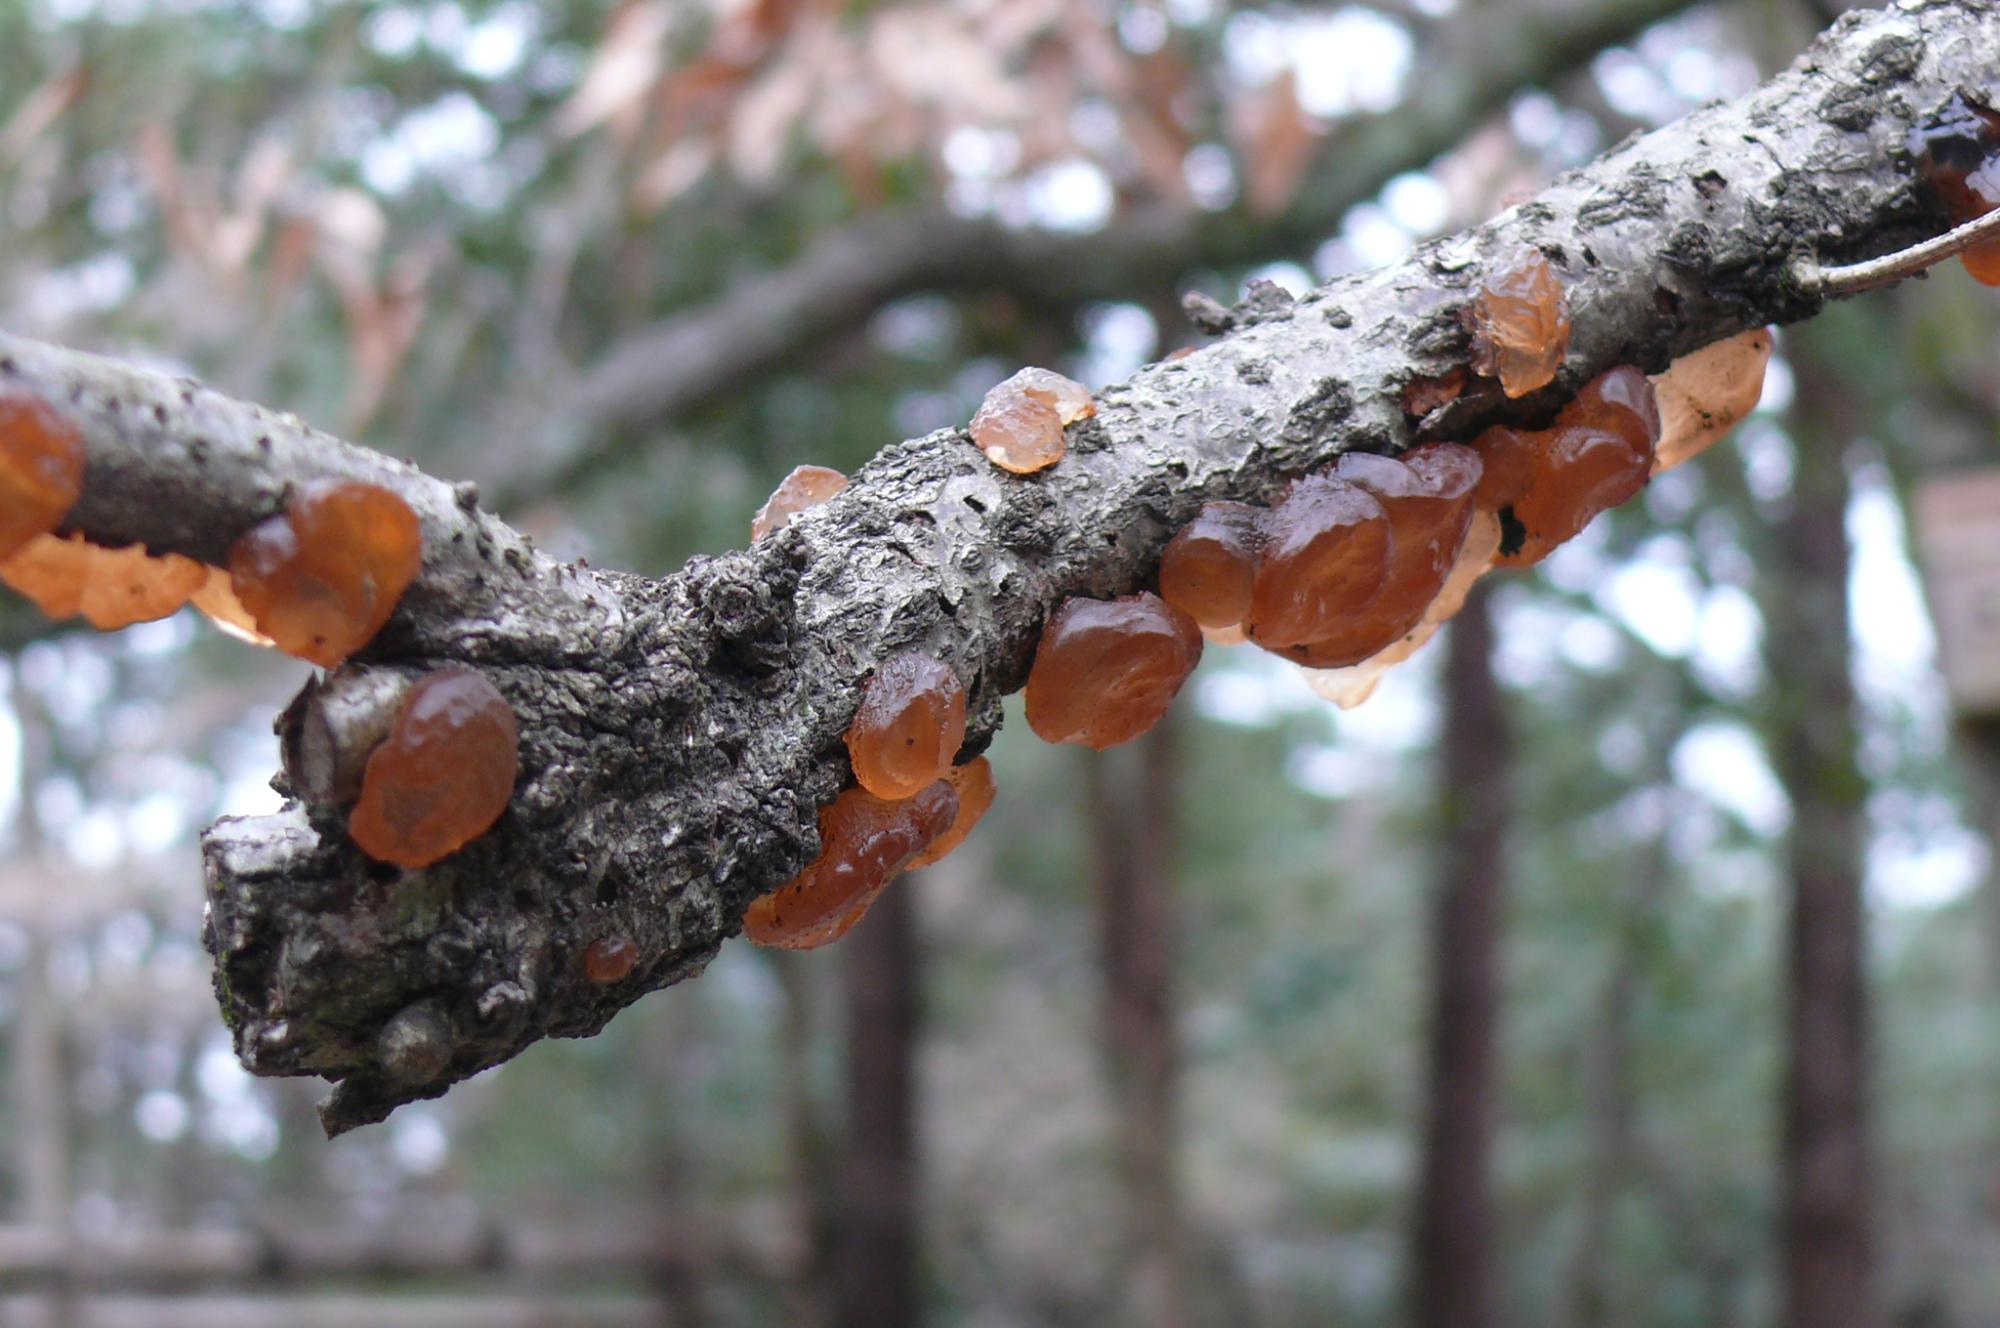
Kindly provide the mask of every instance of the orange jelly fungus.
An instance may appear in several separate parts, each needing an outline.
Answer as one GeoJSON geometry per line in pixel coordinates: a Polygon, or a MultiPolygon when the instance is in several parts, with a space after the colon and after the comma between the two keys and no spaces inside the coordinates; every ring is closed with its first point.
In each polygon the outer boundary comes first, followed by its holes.
{"type": "Polygon", "coordinates": [[[1444,443],[1419,447],[1399,459],[1358,452],[1342,456],[1334,473],[1380,500],[1391,527],[1391,555],[1380,591],[1365,605],[1346,616],[1329,635],[1278,652],[1311,667],[1330,668],[1356,664],[1384,650],[1415,628],[1449,576],[1474,512],[1472,495],[1483,470],[1478,455],[1466,446],[1444,443]]]}
{"type": "MultiPolygon", "coordinates": [[[[1918,170],[1943,204],[1954,225],[1964,224],[2000,206],[2000,114],[1955,92],[1941,108],[1909,131],[1906,147],[1917,158],[1918,170]]],[[[1984,285],[2000,285],[2000,241],[1991,241],[1964,251],[1960,256],[1967,270],[1984,285]]]]}
{"type": "Polygon", "coordinates": [[[957,812],[952,824],[908,864],[909,869],[924,867],[941,860],[954,850],[967,838],[994,801],[997,789],[990,764],[984,756],[954,768],[944,777],[957,795],[957,812]]]}
{"type": "Polygon", "coordinates": [[[1755,328],[1691,352],[1673,361],[1666,371],[1652,378],[1662,422],[1661,435],[1655,448],[1654,473],[1675,467],[1705,451],[1754,410],[1761,399],[1766,371],[1774,348],[1774,337],[1770,328],[1755,328]]]}
{"type": "Polygon", "coordinates": [[[753,518],[750,530],[753,542],[785,526],[798,513],[823,504],[844,489],[848,483],[847,477],[837,470],[817,465],[803,465],[792,469],[753,518]]]}
{"type": "Polygon", "coordinates": [[[111,630],[166,617],[178,610],[207,577],[207,567],[174,553],[153,557],[136,545],[111,550],[88,542],[80,534],[65,538],[45,533],[34,537],[0,565],[0,579],[35,603],[52,620],[81,615],[97,630],[111,630]]]}
{"type": "Polygon", "coordinates": [[[1238,626],[1249,614],[1257,566],[1260,510],[1244,503],[1210,502],[1170,540],[1163,551],[1160,568],[1160,597],[1186,612],[1206,630],[1238,626]]]}
{"type": "Polygon", "coordinates": [[[839,938],[858,922],[874,899],[927,848],[952,828],[959,815],[958,796],[949,780],[938,780],[908,799],[886,801],[858,788],[845,790],[819,814],[822,854],[798,876],[778,889],[753,901],[744,914],[744,936],[758,945],[800,950],[817,948],[839,938]]]}
{"type": "Polygon", "coordinates": [[[1559,415],[1552,429],[1533,433],[1496,427],[1475,442],[1491,473],[1507,476],[1505,482],[1490,481],[1481,488],[1480,506],[1501,512],[1506,533],[1499,565],[1532,566],[1579,532],[1599,514],[1632,498],[1651,476],[1661,424],[1653,386],[1640,371],[1629,367],[1614,368],[1591,382],[1559,415]]]}
{"type": "Polygon", "coordinates": [[[1102,750],[1136,738],[1158,723],[1203,653],[1200,628],[1189,615],[1149,592],[1107,601],[1072,597],[1057,608],[1044,627],[1026,686],[1026,718],[1034,733],[1050,743],[1075,743],[1102,750]]]}
{"type": "Polygon", "coordinates": [[[19,390],[0,390],[0,558],[12,554],[35,536],[55,531],[80,496],[85,472],[85,451],[81,436],[38,397],[19,390]]]}
{"type": "Polygon", "coordinates": [[[1569,342],[1571,323],[1566,297],[1557,274],[1539,250],[1528,247],[1490,272],[1471,305],[1472,367],[1478,374],[1498,378],[1507,397],[1520,397],[1551,382],[1562,362],[1569,342]]]}
{"type": "Polygon", "coordinates": [[[1030,367],[1021,370],[988,392],[969,427],[974,442],[993,464],[1014,473],[1031,473],[1057,463],[1065,453],[1064,427],[1097,412],[1089,390],[1080,383],[1046,369],[1030,367]]]}
{"type": "Polygon", "coordinates": [[[1379,592],[1388,574],[1392,527],[1382,505],[1373,495],[1349,481],[1322,472],[1299,481],[1264,520],[1265,538],[1246,629],[1252,640],[1266,647],[1301,645],[1326,638],[1379,592]]]}
{"type": "Polygon", "coordinates": [[[206,568],[207,574],[202,584],[192,594],[190,601],[224,633],[254,645],[269,648],[276,643],[256,630],[256,621],[235,596],[229,573],[224,568],[206,568]]]}
{"type": "Polygon", "coordinates": [[[903,652],[888,659],[865,684],[859,706],[845,736],[856,779],[869,792],[885,800],[906,798],[946,775],[966,735],[967,693],[948,664],[918,652],[903,652]]]}
{"type": "Polygon", "coordinates": [[[609,935],[594,940],[586,948],[582,957],[582,966],[587,980],[597,984],[608,984],[621,981],[633,971],[640,957],[639,948],[630,938],[620,935],[609,935]]]}
{"type": "Polygon", "coordinates": [[[307,486],[290,502],[284,514],[262,522],[239,538],[230,551],[229,566],[235,596],[254,619],[257,630],[287,653],[330,669],[369,641],[386,622],[422,563],[422,541],[417,517],[402,499],[386,489],[356,481],[320,481],[307,486]]]}
{"type": "Polygon", "coordinates": [[[400,705],[389,734],[367,759],[360,795],[348,821],[351,836],[369,857],[407,867],[424,867],[449,855],[488,830],[506,809],[519,772],[518,723],[509,702],[482,675],[467,669],[446,669],[426,675],[412,686],[400,705]]]}

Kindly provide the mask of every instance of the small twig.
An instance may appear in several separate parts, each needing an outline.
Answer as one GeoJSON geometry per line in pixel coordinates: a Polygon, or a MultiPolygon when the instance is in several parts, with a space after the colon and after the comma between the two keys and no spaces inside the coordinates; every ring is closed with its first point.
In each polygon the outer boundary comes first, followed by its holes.
{"type": "Polygon", "coordinates": [[[1986,242],[2000,240],[2000,210],[1995,210],[1918,245],[1884,256],[1843,267],[1823,268],[1807,261],[1796,270],[1800,287],[1809,294],[1825,297],[1847,295],[1885,285],[1923,271],[1936,264],[1986,242]]]}

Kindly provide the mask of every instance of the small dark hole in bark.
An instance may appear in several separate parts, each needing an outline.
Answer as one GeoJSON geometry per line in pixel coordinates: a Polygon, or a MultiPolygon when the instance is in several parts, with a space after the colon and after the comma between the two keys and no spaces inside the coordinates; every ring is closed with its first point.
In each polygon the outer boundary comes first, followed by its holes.
{"type": "Polygon", "coordinates": [[[522,888],[514,891],[512,898],[514,907],[517,912],[526,913],[534,911],[537,902],[534,893],[528,889],[522,888]]]}
{"type": "Polygon", "coordinates": [[[599,881],[596,890],[596,900],[598,904],[608,906],[616,903],[621,894],[620,883],[612,875],[608,874],[599,881]]]}
{"type": "Polygon", "coordinates": [[[963,503],[977,513],[984,515],[988,510],[985,504],[971,496],[967,496],[963,498],[963,503]]]}
{"type": "Polygon", "coordinates": [[[394,864],[372,860],[367,861],[366,874],[370,880],[377,883],[386,884],[399,878],[402,870],[394,864]]]}

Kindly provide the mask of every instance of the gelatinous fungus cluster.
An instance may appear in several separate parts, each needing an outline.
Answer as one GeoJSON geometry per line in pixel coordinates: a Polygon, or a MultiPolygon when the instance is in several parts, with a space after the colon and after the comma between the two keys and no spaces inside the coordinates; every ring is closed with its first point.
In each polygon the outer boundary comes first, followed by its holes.
{"type": "MultiPolygon", "coordinates": [[[[1941,107],[1910,130],[1907,143],[1922,176],[1957,226],[2000,207],[2000,113],[1956,91],[1941,107]]],[[[1983,284],[2000,286],[2000,240],[1968,248],[1960,257],[1968,271],[1983,284]]]]}
{"type": "Polygon", "coordinates": [[[168,616],[190,601],[238,635],[331,668],[374,637],[421,566],[422,544],[417,519],[405,501],[384,488],[355,482],[325,481],[307,486],[292,499],[284,513],[260,523],[235,541],[226,572],[174,554],[152,555],[142,547],[104,548],[76,533],[66,538],[56,533],[82,491],[87,459],[82,439],[48,404],[30,393],[0,390],[0,579],[56,619],[81,615],[95,628],[111,630],[168,616]]]}
{"type": "Polygon", "coordinates": [[[745,936],[760,945],[807,950],[832,942],[850,929],[887,885],[907,869],[935,863],[963,841],[993,801],[995,789],[990,766],[983,756],[955,769],[952,763],[966,737],[967,691],[949,665],[920,651],[902,651],[883,662],[868,680],[844,738],[859,787],[846,790],[820,813],[821,853],[805,870],[785,885],[753,902],[745,916],[745,936]]]}
{"type": "Polygon", "coordinates": [[[883,800],[858,787],[848,789],[820,811],[821,853],[800,875],[778,889],[751,902],[744,916],[744,935],[757,944],[790,949],[813,949],[839,938],[858,922],[874,899],[928,847],[954,829],[959,816],[959,796],[951,780],[938,779],[904,800],[883,800]]]}
{"type": "Polygon", "coordinates": [[[1571,318],[1563,286],[1546,257],[1537,249],[1525,248],[1490,270],[1467,312],[1472,338],[1472,369],[1481,376],[1498,378],[1506,397],[1520,397],[1553,381],[1566,353],[1571,331],[1571,318]]]}
{"type": "Polygon", "coordinates": [[[1203,641],[1195,618],[1154,594],[1144,592],[1111,600],[1072,598],[1061,603],[1044,625],[1025,689],[1026,717],[1030,728],[1046,742],[1079,744],[1102,750],[1137,738],[1160,720],[1201,657],[1203,641]]]}
{"type": "Polygon", "coordinates": [[[1088,390],[1081,384],[1049,370],[1031,367],[1024,368],[988,392],[970,424],[972,440],[994,465],[1014,473],[1031,473],[1056,464],[1066,454],[1065,427],[1094,414],[1096,409],[1088,390]]]}
{"type": "Polygon", "coordinates": [[[241,536],[230,549],[229,569],[234,595],[254,621],[258,632],[274,641],[279,649],[325,667],[333,667],[374,638],[421,567],[423,550],[419,522],[407,504],[393,492],[365,483],[331,480],[308,484],[293,497],[282,514],[268,518],[241,536]]]}
{"type": "Polygon", "coordinates": [[[359,796],[349,817],[349,835],[369,857],[409,868],[425,867],[451,854],[487,831],[507,808],[519,773],[518,724],[512,707],[489,680],[471,669],[451,668],[429,673],[412,685],[400,703],[388,733],[367,758],[359,796]]]}

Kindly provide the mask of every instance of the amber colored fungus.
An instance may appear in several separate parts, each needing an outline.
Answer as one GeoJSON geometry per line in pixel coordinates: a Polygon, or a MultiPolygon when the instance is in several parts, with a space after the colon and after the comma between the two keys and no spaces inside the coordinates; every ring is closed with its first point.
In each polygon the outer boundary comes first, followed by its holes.
{"type": "Polygon", "coordinates": [[[1405,413],[1419,419],[1457,399],[1463,392],[1466,382],[1466,373],[1463,367],[1454,367],[1442,375],[1434,377],[1421,377],[1410,380],[1403,389],[1402,403],[1405,413]]]}
{"type": "Polygon", "coordinates": [[[947,774],[966,734],[967,692],[947,664],[918,652],[903,652],[887,660],[864,685],[861,702],[844,736],[857,781],[869,792],[884,799],[907,798],[947,774]]]}
{"type": "Polygon", "coordinates": [[[150,557],[140,545],[107,550],[76,535],[66,538],[47,534],[36,536],[0,564],[0,579],[36,603],[45,615],[58,620],[80,614],[96,629],[110,630],[167,617],[179,609],[206,579],[209,568],[175,553],[150,557]]]}
{"type": "Polygon", "coordinates": [[[984,400],[970,425],[971,438],[991,463],[1010,472],[1024,474],[1041,470],[1061,460],[1066,447],[1061,420],[1055,408],[1046,402],[1020,393],[1002,393],[997,389],[984,400]]]}
{"type": "Polygon", "coordinates": [[[950,781],[938,780],[908,799],[886,801],[858,788],[846,790],[820,812],[821,855],[798,876],[780,888],[753,901],[744,914],[744,936],[756,944],[798,950],[817,948],[845,935],[885,887],[923,851],[951,829],[959,814],[958,795],[950,781]]]}
{"type": "Polygon", "coordinates": [[[489,829],[507,807],[519,772],[518,722],[508,701],[481,674],[465,669],[446,669],[426,675],[412,686],[400,705],[389,734],[371,754],[364,770],[361,793],[349,819],[350,836],[370,857],[408,867],[424,867],[451,854],[489,829]]]}
{"type": "Polygon", "coordinates": [[[81,494],[85,468],[85,451],[81,436],[39,398],[16,389],[0,390],[0,557],[9,556],[37,535],[55,531],[81,494]]]}
{"type": "Polygon", "coordinates": [[[1711,446],[1754,410],[1761,398],[1766,370],[1774,348],[1774,336],[1769,328],[1754,328],[1684,355],[1652,379],[1662,423],[1661,436],[1655,448],[1655,474],[1685,462],[1711,446]]]}
{"type": "Polygon", "coordinates": [[[1553,428],[1545,432],[1537,470],[1527,490],[1500,514],[1506,530],[1499,563],[1508,566],[1533,565],[1576,534],[1600,513],[1625,502],[1642,489],[1650,476],[1661,423],[1651,383],[1635,370],[1621,366],[1595,379],[1560,413],[1553,428]]]}
{"type": "Polygon", "coordinates": [[[235,596],[229,573],[224,568],[207,568],[204,581],[191,595],[190,602],[226,634],[260,647],[272,647],[275,643],[268,637],[257,631],[255,619],[235,596]]]}
{"type": "Polygon", "coordinates": [[[1246,628],[1251,640],[1268,648],[1303,644],[1332,635],[1344,619],[1365,605],[1382,587],[1389,568],[1391,527],[1380,501],[1351,482],[1324,472],[1300,480],[1279,504],[1267,513],[1263,525],[1265,537],[1246,628]]]}
{"type": "Polygon", "coordinates": [[[1160,597],[1189,614],[1206,630],[1238,626],[1249,614],[1256,573],[1261,511],[1250,505],[1232,502],[1210,502],[1170,540],[1163,550],[1160,567],[1160,597]]]}
{"type": "Polygon", "coordinates": [[[971,438],[992,463],[1014,473],[1031,473],[1055,464],[1065,453],[1064,427],[1095,414],[1096,408],[1089,391],[1080,383],[1046,369],[1030,367],[1021,370],[988,392],[970,425],[971,438]]]}
{"type": "Polygon", "coordinates": [[[786,525],[794,515],[825,503],[848,485],[847,477],[837,470],[817,465],[802,465],[792,470],[753,517],[750,531],[753,542],[786,525]]]}
{"type": "Polygon", "coordinates": [[[989,761],[983,756],[953,769],[945,776],[957,795],[957,811],[952,824],[907,865],[911,869],[927,866],[943,859],[967,838],[994,801],[997,789],[989,761]]]}
{"type": "Polygon", "coordinates": [[[1043,629],[1026,688],[1026,718],[1033,731],[1048,743],[1075,743],[1102,750],[1136,738],[1157,723],[1199,661],[1203,649],[1200,628],[1190,616],[1151,593],[1142,593],[1113,600],[1069,599],[1057,608],[1043,629]]]}
{"type": "Polygon", "coordinates": [[[639,948],[630,938],[620,935],[608,935],[594,940],[586,948],[582,957],[582,967],[588,980],[597,984],[608,984],[621,981],[633,971],[640,956],[639,948]]]}
{"type": "Polygon", "coordinates": [[[1571,328],[1570,314],[1560,279],[1540,251],[1527,247],[1490,272],[1470,308],[1473,370],[1481,375],[1498,378],[1507,397],[1520,397],[1552,381],[1566,354],[1571,328]]]}
{"type": "Polygon", "coordinates": [[[1398,459],[1358,452],[1341,457],[1334,474],[1377,497],[1387,515],[1391,530],[1391,555],[1379,593],[1340,621],[1331,632],[1308,643],[1280,649],[1279,654],[1316,668],[1345,667],[1370,658],[1413,630],[1449,575],[1473,514],[1473,493],[1483,471],[1478,454],[1461,445],[1445,443],[1423,446],[1398,459]]]}
{"type": "Polygon", "coordinates": [[[236,597],[254,618],[259,631],[287,653],[330,668],[367,643],[386,622],[422,564],[422,542],[417,517],[402,499],[386,489],[354,481],[322,481],[306,486],[289,504],[284,514],[266,520],[240,537],[230,551],[229,568],[236,597]]]}
{"type": "MultiPolygon", "coordinates": [[[[1916,158],[1918,170],[1943,205],[1954,225],[1963,224],[2000,206],[2000,114],[1955,92],[1938,111],[1918,123],[1908,134],[1907,147],[1916,158]]],[[[2000,285],[2000,240],[1967,249],[1960,257],[1969,272],[1985,285],[2000,285]]]]}

